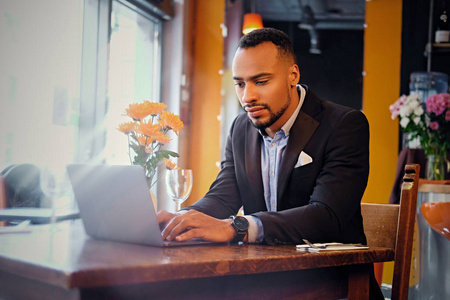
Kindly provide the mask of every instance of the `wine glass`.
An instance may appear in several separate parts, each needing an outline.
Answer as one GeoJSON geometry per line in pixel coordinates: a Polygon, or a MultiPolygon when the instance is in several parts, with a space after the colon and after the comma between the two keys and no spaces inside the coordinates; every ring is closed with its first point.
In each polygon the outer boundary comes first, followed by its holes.
{"type": "Polygon", "coordinates": [[[50,205],[50,209],[51,213],[49,223],[52,224],[56,223],[56,200],[61,196],[62,186],[61,188],[62,182],[62,176],[61,172],[58,172],[51,168],[47,167],[43,167],[40,171],[40,186],[42,191],[45,196],[46,200],[48,201],[47,205],[51,204],[50,205]]]}
{"type": "Polygon", "coordinates": [[[192,170],[188,169],[174,169],[172,170],[167,170],[166,177],[166,183],[167,191],[169,195],[175,202],[177,206],[177,211],[181,210],[181,204],[187,199],[190,194],[192,189],[193,179],[192,170]]]}

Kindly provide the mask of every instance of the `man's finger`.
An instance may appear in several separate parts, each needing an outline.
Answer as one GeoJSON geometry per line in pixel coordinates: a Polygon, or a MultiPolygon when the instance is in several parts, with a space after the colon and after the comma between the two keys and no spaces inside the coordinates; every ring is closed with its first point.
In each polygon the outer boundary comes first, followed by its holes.
{"type": "Polygon", "coordinates": [[[163,239],[172,240],[177,235],[183,231],[179,230],[176,230],[180,223],[184,222],[184,221],[186,218],[187,212],[185,215],[177,216],[171,219],[162,232],[162,237],[163,239]],[[175,235],[174,233],[174,229],[176,233],[175,235]]]}
{"type": "Polygon", "coordinates": [[[184,232],[192,230],[193,228],[197,228],[199,224],[198,220],[193,219],[189,217],[183,217],[178,220],[177,224],[174,225],[171,229],[170,233],[167,237],[168,240],[172,240],[184,232]]]}
{"type": "Polygon", "coordinates": [[[175,214],[167,212],[166,210],[161,210],[161,211],[157,213],[157,221],[159,224],[162,223],[167,223],[169,221],[174,217],[175,217],[175,214]]]}
{"type": "Polygon", "coordinates": [[[176,236],[175,239],[178,241],[184,241],[195,238],[203,238],[200,233],[201,231],[201,230],[197,228],[193,228],[193,229],[188,230],[176,236]]]}

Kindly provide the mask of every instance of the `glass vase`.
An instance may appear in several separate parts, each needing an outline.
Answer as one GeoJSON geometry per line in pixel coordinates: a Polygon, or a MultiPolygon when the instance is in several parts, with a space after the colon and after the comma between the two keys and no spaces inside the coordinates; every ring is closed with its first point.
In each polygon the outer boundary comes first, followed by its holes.
{"type": "Polygon", "coordinates": [[[445,170],[446,156],[446,152],[444,151],[439,151],[439,150],[434,152],[436,153],[427,155],[427,162],[426,173],[427,179],[432,180],[444,180],[445,178],[445,170]]]}
{"type": "Polygon", "coordinates": [[[413,133],[409,132],[404,132],[402,135],[402,149],[408,148],[411,149],[420,149],[421,147],[420,141],[420,137],[417,137],[413,139],[412,136],[413,133]]]}

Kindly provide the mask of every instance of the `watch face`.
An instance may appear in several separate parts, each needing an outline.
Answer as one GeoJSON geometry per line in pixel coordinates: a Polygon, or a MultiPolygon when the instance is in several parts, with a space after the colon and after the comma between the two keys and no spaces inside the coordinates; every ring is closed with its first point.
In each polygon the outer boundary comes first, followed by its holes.
{"type": "Polygon", "coordinates": [[[246,218],[242,217],[237,217],[234,219],[234,223],[236,227],[238,230],[242,230],[244,231],[248,230],[249,224],[248,220],[246,218]]]}

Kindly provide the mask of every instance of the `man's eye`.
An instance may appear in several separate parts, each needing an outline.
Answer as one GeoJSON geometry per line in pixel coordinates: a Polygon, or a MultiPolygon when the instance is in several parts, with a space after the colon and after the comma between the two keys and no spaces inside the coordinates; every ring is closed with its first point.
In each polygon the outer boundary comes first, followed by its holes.
{"type": "Polygon", "coordinates": [[[236,81],[235,86],[240,88],[244,87],[244,83],[242,82],[237,82],[236,81]]]}
{"type": "Polygon", "coordinates": [[[258,85],[263,85],[267,83],[267,80],[263,80],[265,81],[256,81],[255,84],[258,85]]]}

